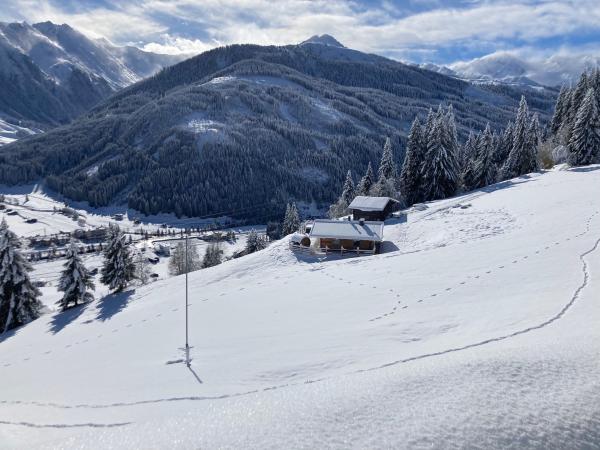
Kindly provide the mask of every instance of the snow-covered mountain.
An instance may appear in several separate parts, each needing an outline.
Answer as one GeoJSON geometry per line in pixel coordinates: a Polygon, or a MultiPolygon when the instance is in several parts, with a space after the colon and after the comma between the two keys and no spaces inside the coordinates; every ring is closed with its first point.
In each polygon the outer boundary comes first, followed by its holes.
{"type": "Polygon", "coordinates": [[[498,52],[471,60],[452,63],[449,68],[437,66],[440,70],[432,69],[442,73],[446,70],[451,70],[455,75],[464,79],[481,82],[497,81],[508,84],[538,86],[559,86],[563,84],[574,84],[582,72],[600,65],[600,57],[591,55],[583,55],[559,54],[546,57],[536,57],[529,59],[507,52],[498,52]]]}
{"type": "Polygon", "coordinates": [[[343,45],[332,36],[327,34],[321,35],[315,35],[304,41],[299,45],[308,44],[320,44],[334,47],[345,48],[345,46],[343,45]]]}
{"type": "MultiPolygon", "coordinates": [[[[155,73],[162,68],[182,60],[182,56],[159,55],[145,52],[133,47],[117,47],[104,40],[92,40],[67,25],[58,25],[48,22],[31,25],[27,23],[0,23],[0,85],[0,119],[12,126],[34,131],[66,123],[115,91],[155,73]]],[[[12,138],[4,134],[0,134],[6,140],[12,138]]]]}
{"type": "MultiPolygon", "coordinates": [[[[533,174],[408,211],[407,221],[389,220],[384,231],[384,253],[372,257],[320,258],[290,252],[285,239],[258,253],[189,275],[191,369],[183,365],[185,280],[179,276],[107,297],[104,285],[98,285],[95,302],[62,314],[53,312],[0,338],[0,441],[2,448],[185,448],[475,448],[498,449],[547,448],[597,448],[600,441],[600,392],[598,385],[600,342],[600,196],[600,166],[533,174]]],[[[41,277],[52,278],[52,272],[39,270],[41,277]]],[[[55,295],[44,299],[54,309],[55,295]]]]}
{"type": "Polygon", "coordinates": [[[233,45],[214,49],[167,68],[154,76],[119,91],[68,126],[3,147],[0,163],[0,182],[12,184],[45,179],[50,187],[72,199],[89,201],[93,206],[105,206],[118,201],[146,214],[166,212],[195,217],[223,211],[223,204],[233,211],[243,211],[245,220],[264,221],[277,217],[290,199],[323,207],[333,202],[349,168],[357,175],[378,163],[386,135],[392,139],[398,164],[402,161],[406,135],[415,116],[426,116],[429,108],[437,108],[441,102],[454,104],[460,136],[464,137],[468,128],[483,129],[487,123],[499,130],[513,117],[522,93],[545,121],[555,103],[555,93],[527,91],[519,88],[491,89],[378,56],[333,45],[306,42],[298,45],[281,46],[233,45]],[[18,154],[27,158],[14,158],[18,154]]]}

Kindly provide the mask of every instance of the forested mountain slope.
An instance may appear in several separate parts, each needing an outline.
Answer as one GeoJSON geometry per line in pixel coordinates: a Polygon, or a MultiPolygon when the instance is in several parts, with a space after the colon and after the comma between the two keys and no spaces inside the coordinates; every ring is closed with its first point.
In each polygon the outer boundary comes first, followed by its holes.
{"type": "MultiPolygon", "coordinates": [[[[413,117],[441,103],[454,105],[461,136],[471,128],[483,128],[488,121],[495,128],[502,128],[513,115],[523,90],[506,87],[483,87],[379,57],[336,46],[308,43],[285,47],[237,45],[215,49],[165,69],[153,77],[125,88],[68,126],[4,147],[0,156],[0,183],[18,183],[46,178],[49,186],[69,197],[99,205],[128,201],[128,205],[145,213],[174,212],[179,215],[197,216],[225,212],[247,218],[261,219],[280,210],[288,199],[323,204],[333,200],[348,169],[362,172],[369,163],[378,161],[386,135],[392,138],[398,163],[403,159],[404,140],[413,117]]],[[[525,91],[530,107],[546,119],[555,99],[552,92],[525,91]]]]}

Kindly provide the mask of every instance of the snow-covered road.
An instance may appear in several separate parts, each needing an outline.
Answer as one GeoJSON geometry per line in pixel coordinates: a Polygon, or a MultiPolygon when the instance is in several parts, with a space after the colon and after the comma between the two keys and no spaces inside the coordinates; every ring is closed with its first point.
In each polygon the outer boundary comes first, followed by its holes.
{"type": "Polygon", "coordinates": [[[59,316],[44,317],[0,341],[0,443],[5,447],[82,448],[384,448],[600,448],[600,203],[600,166],[583,171],[559,171],[523,178],[486,191],[431,204],[426,210],[410,212],[408,222],[386,226],[386,236],[399,250],[372,257],[314,261],[290,253],[283,242],[264,251],[191,276],[192,371],[174,361],[181,359],[183,280],[178,277],[59,316]]]}

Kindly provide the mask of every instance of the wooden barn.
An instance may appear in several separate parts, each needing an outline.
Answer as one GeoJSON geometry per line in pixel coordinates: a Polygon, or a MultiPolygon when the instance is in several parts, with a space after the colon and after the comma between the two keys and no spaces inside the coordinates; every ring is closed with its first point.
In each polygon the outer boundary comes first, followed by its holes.
{"type": "Polygon", "coordinates": [[[321,251],[328,252],[332,251],[344,253],[354,253],[358,254],[363,253],[373,254],[379,252],[383,236],[384,223],[380,221],[366,221],[336,220],[316,219],[311,229],[309,237],[321,251]]]}
{"type": "Polygon", "coordinates": [[[352,212],[352,216],[355,221],[362,219],[368,221],[383,221],[390,216],[392,212],[397,211],[399,207],[399,203],[397,200],[387,197],[358,196],[350,203],[349,208],[352,212]]]}

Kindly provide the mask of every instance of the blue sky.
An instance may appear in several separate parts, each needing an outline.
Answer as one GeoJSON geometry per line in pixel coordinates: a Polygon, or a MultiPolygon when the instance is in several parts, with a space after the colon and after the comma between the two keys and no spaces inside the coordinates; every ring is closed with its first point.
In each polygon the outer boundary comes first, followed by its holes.
{"type": "Polygon", "coordinates": [[[349,47],[402,60],[448,64],[498,52],[507,52],[534,58],[584,53],[598,56],[600,48],[600,0],[524,0],[520,1],[438,0],[353,0],[131,0],[3,0],[3,7],[0,11],[0,20],[37,22],[47,20],[59,23],[67,23],[93,37],[105,37],[117,44],[132,44],[148,50],[167,53],[197,53],[219,45],[235,43],[282,44],[297,43],[315,34],[329,33],[349,47]]]}

